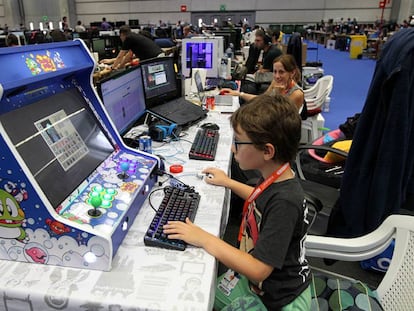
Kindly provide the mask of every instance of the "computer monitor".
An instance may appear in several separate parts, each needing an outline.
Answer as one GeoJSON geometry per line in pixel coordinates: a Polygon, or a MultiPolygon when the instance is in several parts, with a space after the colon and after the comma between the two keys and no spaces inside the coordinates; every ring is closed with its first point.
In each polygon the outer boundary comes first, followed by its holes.
{"type": "Polygon", "coordinates": [[[124,21],[117,21],[116,23],[115,21],[115,26],[116,28],[120,28],[122,26],[126,25],[126,22],[124,21]]]}
{"type": "Polygon", "coordinates": [[[174,61],[172,57],[161,57],[142,61],[141,65],[147,108],[149,108],[160,102],[164,102],[177,97],[178,93],[174,61]]]}
{"type": "Polygon", "coordinates": [[[281,30],[283,33],[288,34],[292,34],[295,30],[295,25],[291,24],[284,24],[283,26],[282,24],[281,30]]]}
{"type": "Polygon", "coordinates": [[[139,20],[137,19],[129,19],[128,24],[131,28],[135,28],[139,27],[139,20]]]}
{"type": "Polygon", "coordinates": [[[218,78],[220,61],[224,54],[224,41],[223,37],[194,37],[187,39],[183,39],[182,44],[182,75],[185,77],[191,77],[192,69],[197,68],[206,69],[206,76],[210,78],[218,78]]]}
{"type": "Polygon", "coordinates": [[[115,150],[92,110],[79,90],[75,88],[70,88],[46,97],[39,96],[39,100],[34,103],[0,115],[0,122],[8,134],[17,153],[23,160],[52,206],[56,208],[115,150]]]}
{"type": "Polygon", "coordinates": [[[98,53],[100,57],[102,57],[106,54],[105,43],[105,39],[101,38],[93,38],[91,42],[92,51],[98,53]]]}
{"type": "Polygon", "coordinates": [[[120,134],[121,135],[128,131],[139,118],[145,114],[146,107],[141,68],[138,66],[115,74],[99,82],[97,86],[98,92],[101,98],[109,116],[120,134]]]}
{"type": "Polygon", "coordinates": [[[97,28],[101,27],[102,21],[94,21],[96,22],[92,22],[90,23],[90,27],[97,27],[97,28]]]}

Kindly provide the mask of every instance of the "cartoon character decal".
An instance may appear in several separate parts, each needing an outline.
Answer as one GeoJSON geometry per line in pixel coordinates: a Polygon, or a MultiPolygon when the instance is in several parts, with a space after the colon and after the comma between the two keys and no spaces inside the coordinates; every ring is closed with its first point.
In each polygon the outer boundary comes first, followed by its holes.
{"type": "Polygon", "coordinates": [[[18,188],[18,184],[11,181],[9,181],[3,186],[5,190],[13,196],[19,203],[23,201],[28,199],[28,195],[27,191],[23,188],[18,188]]]}
{"type": "Polygon", "coordinates": [[[53,234],[58,235],[59,235],[70,232],[71,231],[70,228],[59,222],[55,220],[50,219],[46,219],[46,223],[49,227],[53,234]]]}
{"type": "Polygon", "coordinates": [[[26,233],[23,227],[25,224],[25,215],[24,211],[20,207],[19,203],[12,194],[4,190],[0,189],[0,237],[10,239],[16,239],[20,241],[26,241],[26,233]]]}

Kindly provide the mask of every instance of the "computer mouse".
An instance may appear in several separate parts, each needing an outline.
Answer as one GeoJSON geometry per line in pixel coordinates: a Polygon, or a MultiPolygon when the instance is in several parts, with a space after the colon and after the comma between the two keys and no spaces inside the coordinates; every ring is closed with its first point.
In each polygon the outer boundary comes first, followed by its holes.
{"type": "Polygon", "coordinates": [[[219,95],[225,95],[229,93],[229,90],[221,90],[219,93],[219,95]]]}
{"type": "Polygon", "coordinates": [[[200,127],[204,129],[217,130],[221,129],[220,128],[217,124],[213,123],[205,123],[200,126],[200,127]]]}

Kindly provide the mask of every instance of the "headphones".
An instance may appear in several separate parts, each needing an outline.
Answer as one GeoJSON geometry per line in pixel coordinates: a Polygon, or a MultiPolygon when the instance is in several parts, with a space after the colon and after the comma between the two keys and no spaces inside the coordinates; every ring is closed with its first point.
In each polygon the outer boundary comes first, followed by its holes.
{"type": "Polygon", "coordinates": [[[257,35],[257,34],[262,37],[263,37],[264,42],[266,45],[270,45],[272,41],[272,39],[271,35],[262,28],[261,28],[257,31],[259,31],[259,35],[256,31],[256,37],[257,35]]]}
{"type": "Polygon", "coordinates": [[[271,45],[270,44],[272,43],[272,39],[271,35],[269,35],[266,31],[264,35],[264,40],[265,44],[271,45]]]}
{"type": "Polygon", "coordinates": [[[157,141],[161,142],[168,137],[173,137],[173,138],[179,135],[180,130],[179,129],[175,123],[173,123],[169,125],[163,125],[159,124],[151,125],[149,129],[149,134],[151,138],[155,141],[157,141]]]}

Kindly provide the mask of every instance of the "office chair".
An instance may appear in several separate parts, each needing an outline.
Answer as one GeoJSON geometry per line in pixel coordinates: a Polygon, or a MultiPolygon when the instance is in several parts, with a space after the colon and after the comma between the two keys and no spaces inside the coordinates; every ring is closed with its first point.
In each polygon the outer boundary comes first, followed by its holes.
{"type": "MultiPolygon", "coordinates": [[[[414,216],[404,215],[389,215],[378,228],[370,233],[360,237],[354,238],[337,238],[316,236],[308,235],[305,242],[306,254],[309,257],[315,257],[349,261],[358,261],[370,258],[383,252],[390,244],[394,239],[395,245],[393,257],[389,267],[384,277],[376,290],[380,303],[383,309],[389,311],[410,311],[414,309],[414,269],[413,261],[414,251],[414,216]]],[[[318,297],[321,287],[314,281],[312,284],[313,289],[312,310],[325,310],[321,306],[326,306],[328,302],[323,298],[318,297]]],[[[337,284],[341,284],[341,279],[350,280],[344,276],[330,275],[328,281],[337,284]]],[[[348,288],[341,288],[341,293],[336,292],[339,297],[349,297],[346,293],[348,288]]],[[[357,287],[363,288],[363,292],[368,287],[359,281],[357,287]]],[[[372,308],[371,310],[380,310],[372,308]]],[[[370,301],[375,304],[374,300],[370,301]]],[[[331,299],[328,303],[332,303],[331,299]]]]}
{"type": "Polygon", "coordinates": [[[309,197],[312,208],[313,218],[312,224],[308,230],[309,234],[318,235],[325,235],[328,230],[329,220],[332,212],[339,198],[340,190],[341,174],[337,173],[343,171],[347,155],[347,152],[332,147],[321,145],[300,145],[296,157],[294,164],[292,166],[298,177],[305,192],[307,201],[309,197]],[[334,164],[323,162],[323,158],[317,155],[317,154],[323,152],[325,153],[330,152],[342,157],[343,161],[334,164]],[[317,158],[315,160],[309,153],[315,153],[317,158]]]}
{"type": "Polygon", "coordinates": [[[305,143],[309,143],[315,140],[322,135],[322,129],[325,121],[322,115],[321,116],[322,107],[326,102],[330,102],[330,97],[329,97],[333,87],[333,75],[326,75],[317,80],[317,82],[309,89],[304,90],[304,96],[307,107],[308,113],[307,119],[302,121],[302,138],[301,142],[305,143]]]}

